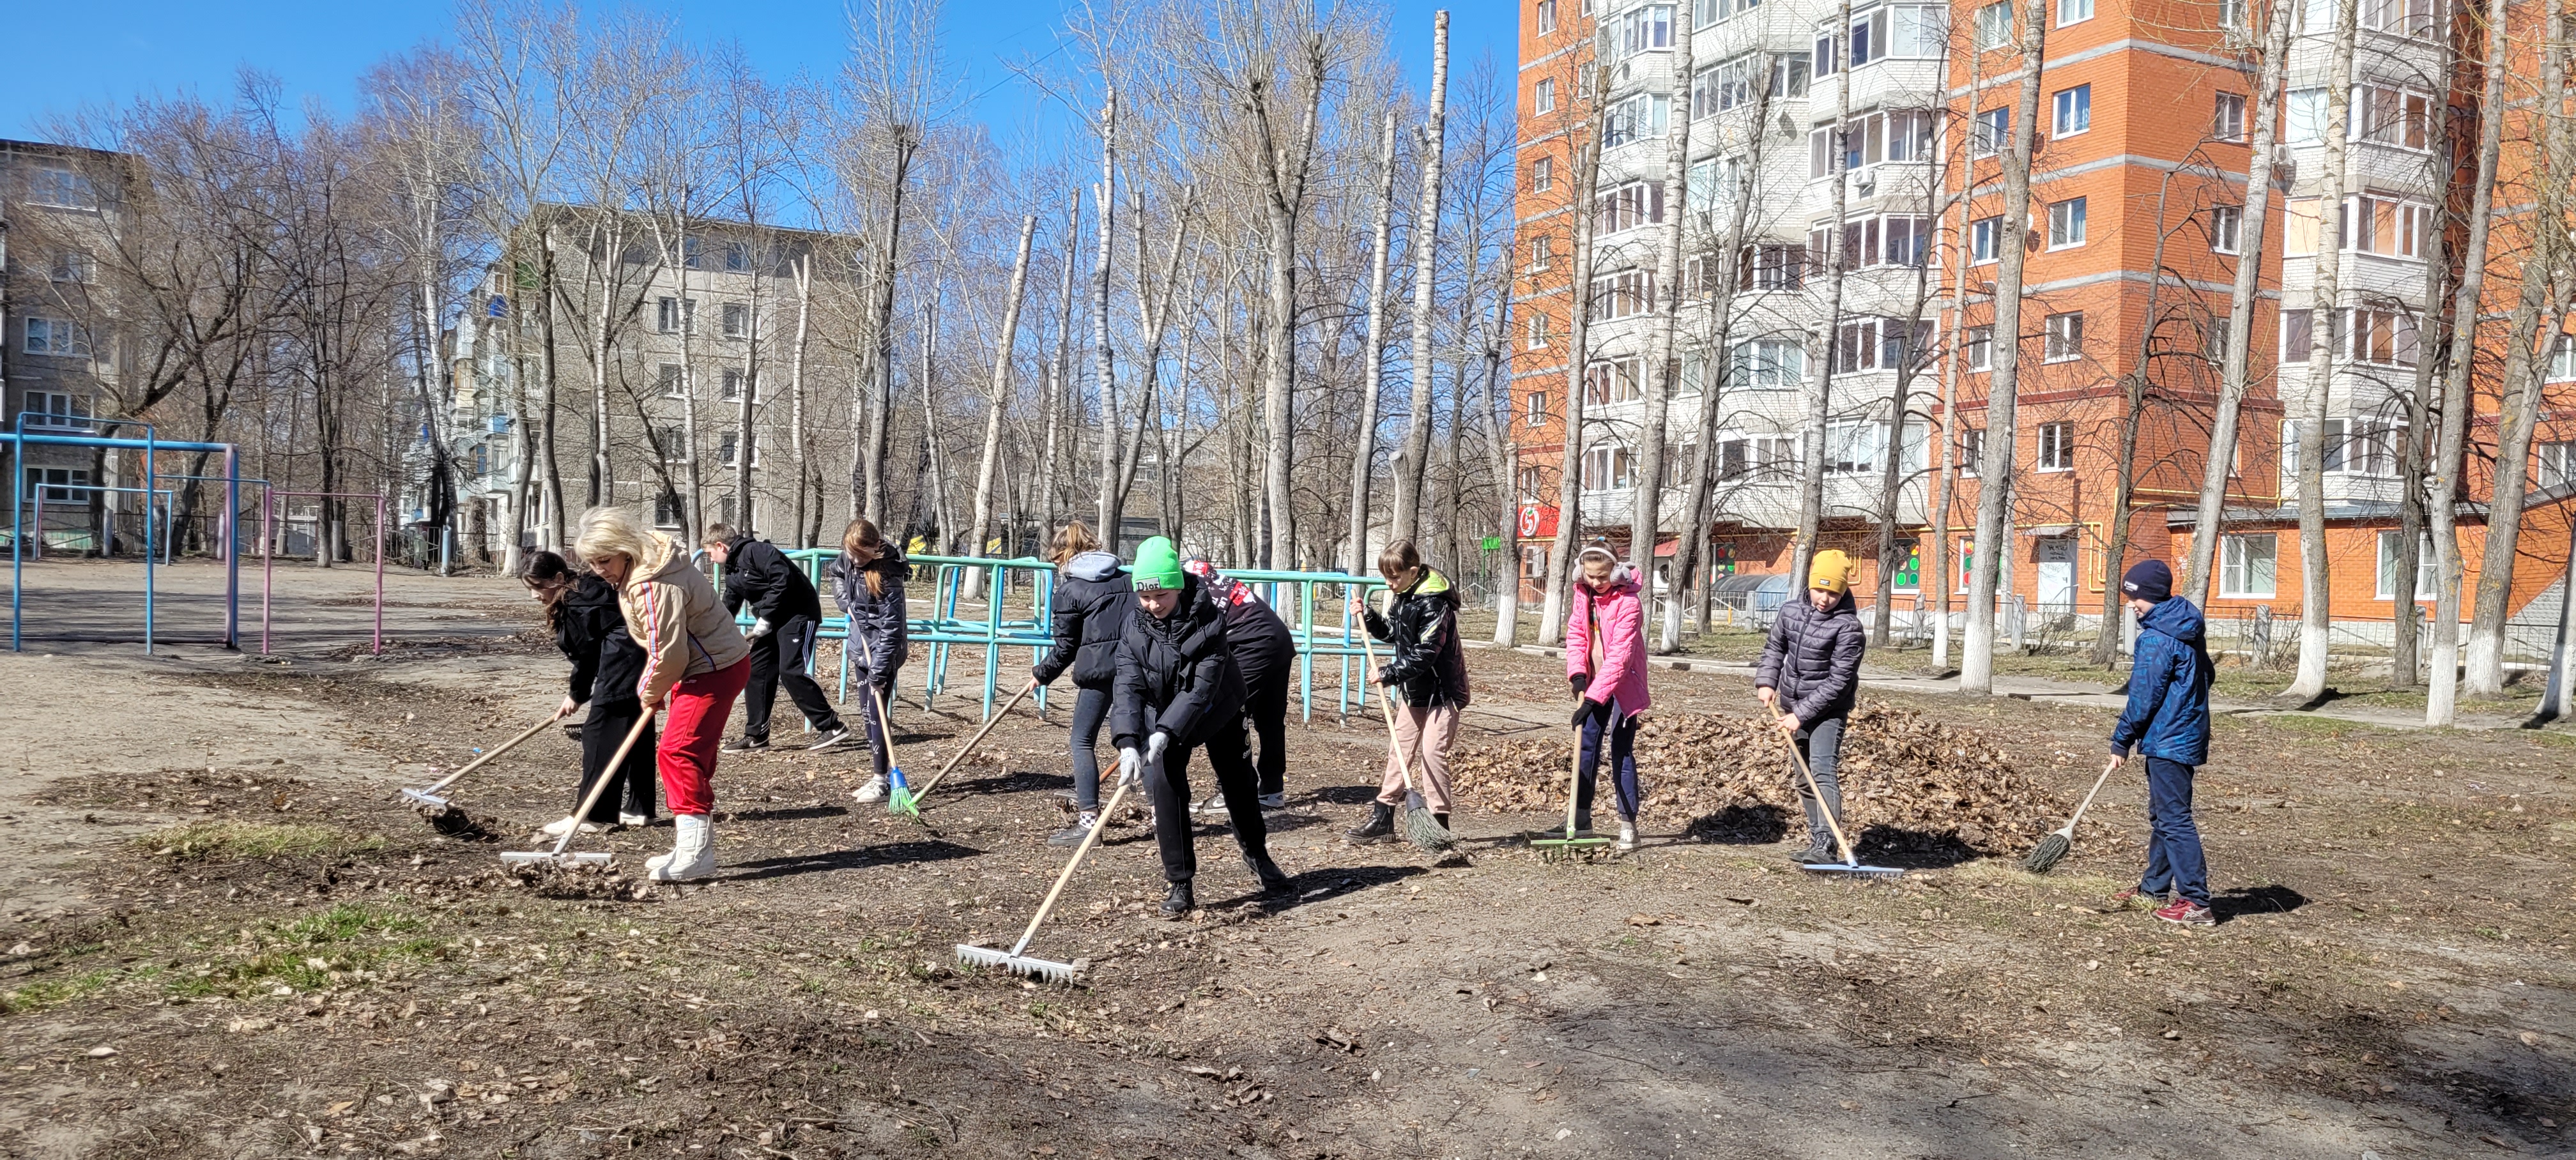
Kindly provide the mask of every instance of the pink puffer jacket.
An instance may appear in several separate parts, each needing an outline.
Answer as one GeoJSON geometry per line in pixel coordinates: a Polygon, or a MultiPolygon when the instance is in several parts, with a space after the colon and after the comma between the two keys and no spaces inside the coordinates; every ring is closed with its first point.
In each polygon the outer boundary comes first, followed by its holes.
{"type": "Polygon", "coordinates": [[[1596,703],[1616,700],[1622,716],[1634,716],[1650,705],[1639,585],[1625,564],[1614,567],[1608,587],[1597,594],[1579,579],[1573,586],[1574,600],[1567,626],[1565,655],[1568,677],[1590,676],[1585,698],[1596,703]],[[1601,659],[1597,672],[1591,658],[1596,634],[1599,640],[1601,659]]]}

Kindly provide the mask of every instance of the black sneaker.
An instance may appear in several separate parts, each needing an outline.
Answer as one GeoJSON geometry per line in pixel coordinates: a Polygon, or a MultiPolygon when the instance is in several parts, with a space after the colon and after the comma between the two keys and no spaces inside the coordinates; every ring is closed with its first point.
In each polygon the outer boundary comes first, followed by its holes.
{"type": "Polygon", "coordinates": [[[833,748],[849,740],[851,733],[845,726],[835,725],[822,731],[822,735],[814,742],[806,746],[807,751],[819,751],[833,748]]]}
{"type": "Polygon", "coordinates": [[[1790,855],[1789,862],[1798,865],[1838,864],[1840,860],[1834,847],[1828,843],[1819,841],[1790,855]]]}
{"type": "Polygon", "coordinates": [[[1183,919],[1197,908],[1191,883],[1187,881],[1170,883],[1166,899],[1159,910],[1163,918],[1174,920],[1183,919]]]}
{"type": "Polygon", "coordinates": [[[1096,813],[1085,812],[1078,815],[1073,824],[1051,834],[1048,839],[1049,846],[1067,848],[1079,846],[1099,823],[1096,813]]]}
{"type": "Polygon", "coordinates": [[[1297,890],[1293,878],[1280,869],[1266,854],[1245,853],[1242,859],[1259,881],[1264,895],[1273,897],[1292,894],[1297,890]]]}
{"type": "Polygon", "coordinates": [[[744,736],[724,743],[720,748],[726,752],[751,752],[766,751],[772,747],[768,738],[744,736]]]}
{"type": "Polygon", "coordinates": [[[1394,815],[1392,807],[1383,803],[1373,803],[1370,818],[1346,833],[1347,840],[1356,845],[1377,844],[1392,840],[1394,832],[1394,815]]]}

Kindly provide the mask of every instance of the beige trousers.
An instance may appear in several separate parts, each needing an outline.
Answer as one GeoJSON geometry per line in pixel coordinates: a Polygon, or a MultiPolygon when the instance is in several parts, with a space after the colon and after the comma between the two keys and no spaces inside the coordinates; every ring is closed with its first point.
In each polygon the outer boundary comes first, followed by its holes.
{"type": "Polygon", "coordinates": [[[1447,755],[1460,727],[1460,708],[1453,706],[1421,707],[1398,704],[1394,706],[1394,744],[1389,753],[1377,802],[1401,808],[1405,802],[1405,757],[1412,758],[1413,783],[1434,813],[1450,814],[1450,782],[1447,755]]]}

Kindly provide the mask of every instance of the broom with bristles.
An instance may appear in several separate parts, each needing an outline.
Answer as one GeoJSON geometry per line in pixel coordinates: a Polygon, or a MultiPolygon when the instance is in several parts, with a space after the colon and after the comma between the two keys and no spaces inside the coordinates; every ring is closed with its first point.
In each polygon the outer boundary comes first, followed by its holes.
{"type": "Polygon", "coordinates": [[[2045,836],[2023,860],[2023,868],[2031,873],[2045,874],[2070,853],[2076,826],[2110,775],[2121,763],[2122,759],[2115,757],[2109,761],[2078,809],[2065,826],[2045,836]]]}
{"type": "MultiPolygon", "coordinates": [[[[1390,737],[1390,743],[1399,759],[1406,789],[1406,801],[1401,827],[1408,841],[1427,852],[1442,854],[1456,845],[1456,836],[1440,823],[1417,789],[1411,775],[1411,759],[1397,738],[1392,700],[1384,685],[1379,683],[1380,698],[1390,737]]],[[[1360,635],[1367,663],[1373,678],[1378,669],[1368,630],[1363,626],[1360,635]]]]}

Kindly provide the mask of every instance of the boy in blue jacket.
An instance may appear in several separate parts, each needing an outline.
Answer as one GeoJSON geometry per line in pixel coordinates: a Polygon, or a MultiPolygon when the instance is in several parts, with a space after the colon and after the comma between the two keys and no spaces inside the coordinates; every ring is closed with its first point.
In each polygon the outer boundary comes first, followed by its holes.
{"type": "Polygon", "coordinates": [[[2139,622],[2126,705],[2110,737],[2110,768],[2116,769],[2135,751],[2146,760],[2150,830],[2147,865],[2140,884],[2113,897],[2124,906],[2141,899],[2167,903],[2154,912],[2158,919],[2184,925],[2213,924],[2203,850],[2191,810],[2194,774],[2207,757],[2210,734],[2209,693],[2214,667],[2204,645],[2204,615],[2190,601],[2172,595],[2172,572],[2165,563],[2149,559],[2126,571],[2120,586],[2139,622]]]}

